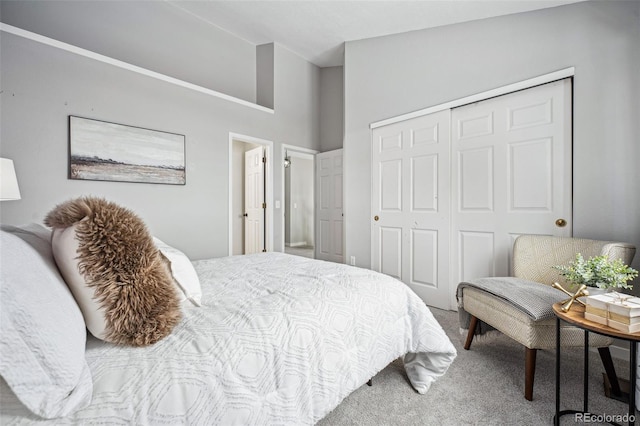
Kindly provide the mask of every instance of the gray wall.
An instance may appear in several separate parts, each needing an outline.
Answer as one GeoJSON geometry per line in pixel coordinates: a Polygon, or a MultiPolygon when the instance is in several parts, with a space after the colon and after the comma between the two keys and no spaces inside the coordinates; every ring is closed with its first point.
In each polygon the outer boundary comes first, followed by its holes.
{"type": "MultiPolygon", "coordinates": [[[[152,233],[195,259],[228,255],[230,132],[274,141],[274,200],[283,200],[281,190],[283,173],[280,143],[286,143],[319,150],[318,107],[319,69],[281,46],[274,46],[274,114],[258,110],[179,87],[3,32],[0,38],[1,105],[0,156],[14,159],[23,200],[1,203],[2,223],[17,224],[42,221],[46,213],[58,203],[82,195],[100,196],[118,202],[139,214],[147,223],[152,233]],[[182,134],[186,136],[187,185],[181,186],[67,180],[68,154],[68,114],[182,134]]],[[[140,25],[156,28],[165,19],[143,13],[136,25],[123,33],[137,37],[136,28],[140,25]]],[[[282,251],[282,208],[274,211],[274,250],[282,251]]],[[[34,13],[35,22],[61,31],[68,23],[63,19],[47,19],[29,8],[24,13],[34,13]]],[[[106,42],[122,37],[97,23],[89,29],[106,42]]],[[[251,79],[238,77],[237,84],[255,95],[255,62],[251,62],[251,79]]],[[[226,44],[229,35],[212,32],[208,34],[211,45],[226,44]]],[[[187,21],[184,28],[170,27],[173,34],[187,31],[198,23],[187,21]]],[[[230,51],[213,52],[213,61],[222,62],[230,51]]],[[[77,40],[64,40],[79,45],[86,34],[82,33],[77,40]]],[[[135,38],[130,45],[148,45],[135,38]]],[[[180,40],[176,38],[173,48],[180,50],[180,40]]],[[[196,67],[184,66],[182,71],[189,72],[196,67]]],[[[187,76],[183,79],[194,82],[198,78],[187,76]]],[[[148,2],[135,4],[156,8],[148,2]]],[[[194,54],[195,62],[203,55],[194,54]]],[[[82,3],[83,8],[94,3],[82,3]]],[[[145,56],[145,48],[139,54],[145,56]]]]}
{"type": "Polygon", "coordinates": [[[274,105],[274,43],[270,43],[257,46],[256,49],[256,102],[260,105],[273,109],[274,105]]]}
{"type": "Polygon", "coordinates": [[[255,46],[199,19],[165,1],[10,1],[2,0],[0,8],[2,22],[114,58],[252,102],[256,102],[256,50],[255,46]]]}
{"type": "MultiPolygon", "coordinates": [[[[320,68],[302,59],[293,52],[274,42],[274,104],[276,127],[276,138],[279,142],[305,148],[318,149],[319,145],[319,106],[320,68]]],[[[277,167],[276,171],[282,176],[284,172],[284,167],[277,167]]],[[[280,165],[284,164],[280,161],[280,165]]]]}
{"type": "MultiPolygon", "coordinates": [[[[346,43],[345,54],[345,187],[346,257],[356,256],[359,266],[370,266],[371,239],[361,237],[370,234],[371,214],[370,123],[460,98],[569,67],[577,68],[574,83],[574,141],[573,164],[574,236],[627,241],[640,246],[640,147],[640,2],[612,1],[607,2],[582,2],[566,6],[378,38],[346,43]]],[[[640,266],[640,256],[636,256],[634,267],[640,266]]]]}
{"type": "Polygon", "coordinates": [[[344,119],[344,85],[343,66],[333,67],[321,68],[320,73],[320,144],[322,152],[343,148],[344,119]]]}

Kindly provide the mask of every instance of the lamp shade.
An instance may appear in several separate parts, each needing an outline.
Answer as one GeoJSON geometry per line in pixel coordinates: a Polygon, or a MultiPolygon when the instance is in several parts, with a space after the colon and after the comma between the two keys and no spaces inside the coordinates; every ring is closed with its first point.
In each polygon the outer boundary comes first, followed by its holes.
{"type": "Polygon", "coordinates": [[[15,200],[21,199],[19,188],[13,162],[11,159],[0,158],[0,201],[15,200]]]}

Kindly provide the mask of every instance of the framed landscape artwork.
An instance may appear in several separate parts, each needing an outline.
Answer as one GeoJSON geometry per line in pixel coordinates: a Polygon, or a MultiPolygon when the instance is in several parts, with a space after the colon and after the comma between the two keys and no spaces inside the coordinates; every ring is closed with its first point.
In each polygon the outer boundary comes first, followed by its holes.
{"type": "Polygon", "coordinates": [[[186,184],[185,155],[185,136],[171,133],[73,116],[69,116],[70,169],[69,170],[69,179],[151,183],[182,185],[186,184]]]}

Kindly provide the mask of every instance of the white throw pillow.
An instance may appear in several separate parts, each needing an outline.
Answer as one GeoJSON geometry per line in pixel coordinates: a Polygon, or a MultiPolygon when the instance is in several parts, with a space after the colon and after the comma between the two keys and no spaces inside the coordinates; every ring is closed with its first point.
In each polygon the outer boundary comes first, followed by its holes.
{"type": "Polygon", "coordinates": [[[74,224],[66,228],[54,228],[52,239],[52,247],[55,260],[61,273],[72,292],[82,312],[86,326],[92,335],[102,340],[106,340],[107,334],[106,326],[105,311],[94,297],[95,292],[93,288],[87,285],[84,277],[79,270],[79,263],[78,252],[79,242],[76,236],[76,231],[77,225],[74,224]]]}
{"type": "Polygon", "coordinates": [[[54,418],[66,416],[90,404],[93,387],[90,371],[85,359],[86,329],[80,310],[57,268],[51,250],[51,232],[40,225],[34,224],[23,227],[3,225],[0,234],[0,245],[2,252],[0,265],[0,373],[20,401],[33,413],[44,418],[54,418]]]}
{"type": "Polygon", "coordinates": [[[180,303],[168,262],[164,260],[154,243],[144,222],[133,212],[115,203],[96,197],[81,197],[58,205],[45,216],[44,223],[55,229],[52,245],[55,257],[86,319],[87,327],[96,337],[112,343],[133,346],[149,346],[169,335],[182,318],[180,303]]]}
{"type": "Polygon", "coordinates": [[[171,266],[171,270],[174,280],[182,294],[185,294],[183,300],[187,299],[196,306],[201,306],[201,302],[202,292],[200,282],[197,274],[189,258],[184,253],[177,249],[154,237],[154,242],[156,246],[160,251],[169,261],[171,266]]]}

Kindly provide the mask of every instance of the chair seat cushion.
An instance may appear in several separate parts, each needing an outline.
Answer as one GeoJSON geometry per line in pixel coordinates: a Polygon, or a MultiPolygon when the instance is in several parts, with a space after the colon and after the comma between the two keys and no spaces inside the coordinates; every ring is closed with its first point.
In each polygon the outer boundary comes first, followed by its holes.
{"type": "Polygon", "coordinates": [[[543,285],[539,283],[514,277],[490,277],[486,278],[480,278],[462,282],[458,286],[457,293],[460,298],[461,291],[469,287],[484,291],[504,300],[513,305],[528,316],[535,321],[554,317],[553,311],[551,307],[554,303],[558,302],[566,298],[566,295],[560,291],[550,286],[543,285]]]}
{"type": "MultiPolygon", "coordinates": [[[[468,287],[463,289],[462,306],[465,311],[525,346],[532,349],[550,349],[555,348],[555,317],[538,320],[534,320],[523,310],[499,297],[475,288],[468,287]]],[[[582,329],[561,322],[561,346],[566,347],[582,347],[584,343],[584,333],[582,329]]],[[[604,347],[613,343],[613,339],[593,333],[590,333],[589,345],[593,347],[604,347]]]]}

